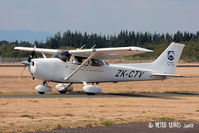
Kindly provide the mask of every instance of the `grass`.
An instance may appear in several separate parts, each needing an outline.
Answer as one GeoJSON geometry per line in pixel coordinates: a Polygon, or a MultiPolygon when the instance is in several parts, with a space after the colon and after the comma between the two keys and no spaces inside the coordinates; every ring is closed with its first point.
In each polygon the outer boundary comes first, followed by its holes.
{"type": "Polygon", "coordinates": [[[26,115],[28,114],[24,115],[21,115],[21,117],[25,117],[29,118],[34,119],[34,116],[30,115],[26,115]]]}
{"type": "Polygon", "coordinates": [[[125,57],[125,59],[130,60],[146,60],[146,57],[138,56],[127,56],[129,57],[125,57]]]}
{"type": "Polygon", "coordinates": [[[193,94],[198,92],[190,91],[168,91],[165,93],[174,93],[187,94],[193,94]]]}
{"type": "Polygon", "coordinates": [[[8,123],[12,126],[14,126],[14,123],[8,123]]]}
{"type": "Polygon", "coordinates": [[[62,127],[59,123],[56,128],[57,129],[61,129],[62,127]]]}
{"type": "Polygon", "coordinates": [[[70,117],[74,117],[74,115],[69,113],[67,113],[66,116],[70,117]]]}
{"type": "Polygon", "coordinates": [[[162,117],[156,118],[158,117],[153,117],[152,120],[157,121],[174,121],[175,119],[174,118],[166,117],[162,117]]]}
{"type": "Polygon", "coordinates": [[[125,119],[121,118],[116,118],[116,119],[121,121],[125,121],[125,119]]]}
{"type": "Polygon", "coordinates": [[[180,91],[178,92],[184,94],[189,93],[196,93],[192,91],[180,91]]]}
{"type": "Polygon", "coordinates": [[[174,121],[175,119],[174,118],[166,117],[160,117],[159,120],[162,121],[174,121]]]}
{"type": "Polygon", "coordinates": [[[4,104],[0,104],[3,105],[8,105],[10,103],[2,103],[4,104]]]}
{"type": "Polygon", "coordinates": [[[110,126],[114,124],[114,122],[110,121],[102,121],[101,124],[106,126],[110,126]]]}
{"type": "Polygon", "coordinates": [[[100,121],[105,121],[105,119],[103,118],[99,118],[100,121]]]}

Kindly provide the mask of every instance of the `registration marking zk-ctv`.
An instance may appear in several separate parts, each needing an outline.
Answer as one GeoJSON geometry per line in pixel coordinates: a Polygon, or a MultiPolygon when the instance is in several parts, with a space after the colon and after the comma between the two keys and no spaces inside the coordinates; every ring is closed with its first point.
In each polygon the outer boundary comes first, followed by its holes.
{"type": "Polygon", "coordinates": [[[144,72],[145,71],[135,70],[129,70],[131,71],[127,70],[118,70],[117,75],[116,73],[115,77],[120,77],[127,78],[125,77],[132,78],[141,78],[143,76],[144,72]]]}

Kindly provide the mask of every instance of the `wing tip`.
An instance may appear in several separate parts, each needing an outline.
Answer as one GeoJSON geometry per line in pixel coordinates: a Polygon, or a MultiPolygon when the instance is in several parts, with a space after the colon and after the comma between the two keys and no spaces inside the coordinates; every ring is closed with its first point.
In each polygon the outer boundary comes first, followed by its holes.
{"type": "Polygon", "coordinates": [[[16,48],[16,50],[20,48],[18,47],[14,47],[15,50],[16,48]]]}

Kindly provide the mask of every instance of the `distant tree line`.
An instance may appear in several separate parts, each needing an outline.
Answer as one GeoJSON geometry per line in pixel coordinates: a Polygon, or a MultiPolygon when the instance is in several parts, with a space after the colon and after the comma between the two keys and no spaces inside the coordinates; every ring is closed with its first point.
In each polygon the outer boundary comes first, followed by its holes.
{"type": "Polygon", "coordinates": [[[126,31],[122,31],[117,35],[107,35],[107,36],[99,34],[91,34],[76,32],[67,31],[62,34],[59,32],[54,35],[54,37],[48,38],[47,37],[46,43],[41,43],[35,42],[38,44],[42,47],[52,48],[69,47],[79,48],[85,44],[86,44],[85,48],[90,48],[94,45],[96,44],[96,48],[107,47],[117,47],[132,46],[136,46],[145,47],[149,44],[158,44],[165,41],[167,42],[171,42],[173,41],[178,42],[195,41],[199,39],[199,31],[194,34],[195,33],[183,32],[183,33],[179,31],[173,35],[168,33],[166,34],[161,34],[155,33],[153,34],[148,32],[142,33],[143,32],[126,31]]]}
{"type": "MultiPolygon", "coordinates": [[[[158,52],[153,55],[155,56],[152,56],[148,55],[148,58],[155,58],[170,43],[174,41],[176,42],[188,44],[188,48],[185,49],[186,53],[183,52],[183,58],[186,58],[186,60],[197,61],[199,61],[199,56],[199,52],[195,50],[199,50],[199,31],[195,33],[185,32],[181,32],[179,31],[174,34],[168,34],[170,33],[163,34],[155,33],[143,32],[145,33],[139,32],[122,30],[119,34],[109,35],[104,35],[92,33],[92,34],[77,32],[72,32],[69,30],[62,34],[58,32],[52,37],[47,38],[45,43],[36,41],[34,43],[38,46],[36,47],[59,49],[59,48],[63,49],[70,48],[79,48],[85,44],[86,44],[85,48],[90,48],[94,45],[96,44],[96,48],[109,47],[118,47],[133,46],[137,46],[147,48],[158,51],[158,52]],[[189,49],[193,50],[190,53],[189,49]]],[[[0,56],[5,57],[24,57],[28,56],[28,52],[20,52],[12,49],[16,46],[23,46],[32,47],[33,44],[32,44],[28,42],[17,42],[19,41],[12,42],[4,41],[0,41],[0,56]]],[[[142,55],[147,57],[147,53],[146,55],[142,55]]]]}

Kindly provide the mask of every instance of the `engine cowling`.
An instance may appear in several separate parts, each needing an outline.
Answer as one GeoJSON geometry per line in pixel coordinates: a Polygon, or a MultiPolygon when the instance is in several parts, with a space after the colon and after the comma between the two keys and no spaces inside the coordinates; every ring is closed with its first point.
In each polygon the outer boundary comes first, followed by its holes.
{"type": "Polygon", "coordinates": [[[73,91],[73,86],[69,84],[67,84],[59,83],[61,84],[57,84],[55,88],[60,92],[61,91],[65,92],[64,91],[66,92],[69,91],[73,91]]]}
{"type": "Polygon", "coordinates": [[[43,85],[39,85],[35,87],[35,91],[36,89],[40,94],[44,94],[46,92],[51,92],[52,90],[53,89],[49,86],[43,85]]]}
{"type": "Polygon", "coordinates": [[[83,87],[83,91],[84,90],[86,94],[93,94],[100,93],[101,92],[101,88],[97,86],[91,85],[86,85],[83,87]]]}

